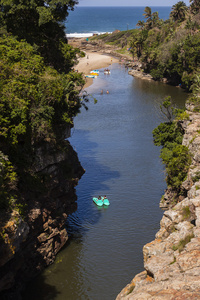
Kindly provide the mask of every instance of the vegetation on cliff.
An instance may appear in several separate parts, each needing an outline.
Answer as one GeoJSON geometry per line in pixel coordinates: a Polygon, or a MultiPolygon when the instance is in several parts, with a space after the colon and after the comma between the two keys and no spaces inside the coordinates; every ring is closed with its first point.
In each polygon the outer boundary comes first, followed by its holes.
{"type": "Polygon", "coordinates": [[[200,37],[199,33],[200,21],[200,15],[198,5],[196,1],[192,1],[191,7],[187,7],[183,1],[180,1],[173,6],[169,19],[165,21],[161,20],[158,16],[151,12],[150,8],[146,7],[145,11],[146,22],[138,22],[139,27],[137,34],[133,38],[131,43],[133,55],[136,55],[143,62],[144,70],[152,75],[154,79],[158,80],[164,77],[168,79],[168,81],[176,85],[180,84],[181,85],[189,90],[199,69],[200,63],[199,51],[200,49],[200,37]]]}
{"type": "Polygon", "coordinates": [[[160,156],[162,160],[166,167],[166,174],[167,172],[166,180],[168,187],[172,188],[178,195],[181,191],[181,185],[187,175],[188,170],[191,162],[191,157],[187,146],[182,145],[182,141],[184,132],[178,121],[182,112],[181,110],[175,109],[172,107],[172,103],[170,97],[167,97],[161,106],[161,110],[166,117],[167,117],[168,121],[157,126],[153,131],[154,144],[157,146],[162,146],[162,148],[160,156]],[[178,119],[173,119],[176,117],[178,119]]]}
{"type": "MultiPolygon", "coordinates": [[[[73,126],[73,117],[79,112],[82,102],[79,93],[84,81],[80,74],[73,71],[73,66],[77,59],[77,55],[81,55],[80,50],[72,48],[67,42],[61,21],[65,19],[69,9],[73,9],[77,1],[70,0],[41,2],[39,5],[37,1],[26,2],[7,0],[2,0],[0,6],[0,192],[0,209],[9,209],[21,201],[20,182],[22,187],[23,178],[31,178],[31,185],[35,180],[42,182],[31,168],[33,160],[33,153],[38,146],[46,143],[60,147],[68,129],[73,126]]],[[[28,188],[23,185],[23,189],[28,188]]]]}
{"type": "Polygon", "coordinates": [[[143,72],[150,73],[155,80],[166,78],[168,82],[174,85],[179,85],[190,91],[196,77],[199,72],[200,64],[200,35],[199,31],[200,25],[200,14],[199,1],[191,1],[191,4],[188,8],[183,1],[179,1],[177,4],[173,5],[169,18],[165,21],[159,18],[158,12],[152,12],[151,8],[147,6],[144,11],[145,21],[138,21],[137,25],[138,29],[131,30],[120,32],[115,32],[97,37],[93,37],[92,39],[102,39],[105,43],[117,45],[124,53],[131,52],[133,57],[134,58],[138,58],[142,64],[143,72]]]}

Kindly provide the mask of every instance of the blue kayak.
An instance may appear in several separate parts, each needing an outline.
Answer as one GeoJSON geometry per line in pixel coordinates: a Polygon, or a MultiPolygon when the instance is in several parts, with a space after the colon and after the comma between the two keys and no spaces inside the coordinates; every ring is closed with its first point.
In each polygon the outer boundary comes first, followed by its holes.
{"type": "Polygon", "coordinates": [[[106,206],[110,205],[109,200],[107,198],[101,197],[101,199],[99,199],[95,197],[93,197],[93,201],[97,206],[101,206],[105,205],[106,206]]]}

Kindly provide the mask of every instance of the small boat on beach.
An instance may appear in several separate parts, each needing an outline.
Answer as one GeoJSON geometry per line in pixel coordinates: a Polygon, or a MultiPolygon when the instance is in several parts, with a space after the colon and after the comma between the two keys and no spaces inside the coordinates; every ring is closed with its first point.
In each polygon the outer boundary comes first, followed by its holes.
{"type": "Polygon", "coordinates": [[[99,70],[95,69],[90,72],[91,74],[91,72],[98,73],[99,75],[99,70]]]}
{"type": "Polygon", "coordinates": [[[101,206],[105,205],[106,206],[110,205],[110,203],[108,199],[103,197],[101,197],[101,199],[94,197],[93,196],[93,201],[97,206],[101,206]]]}
{"type": "Polygon", "coordinates": [[[99,76],[99,71],[97,70],[92,70],[91,72],[90,70],[90,75],[99,76]]]}
{"type": "Polygon", "coordinates": [[[87,75],[84,77],[91,78],[96,78],[98,76],[94,75],[93,75],[89,74],[91,75],[87,75]]]}

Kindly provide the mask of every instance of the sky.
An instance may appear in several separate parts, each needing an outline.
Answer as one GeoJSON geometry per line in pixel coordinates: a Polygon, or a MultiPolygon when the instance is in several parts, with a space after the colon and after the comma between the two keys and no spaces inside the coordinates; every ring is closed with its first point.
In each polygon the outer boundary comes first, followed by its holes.
{"type": "MultiPolygon", "coordinates": [[[[151,6],[149,7],[156,6],[172,6],[178,2],[180,1],[178,0],[170,0],[166,1],[156,0],[116,0],[78,0],[79,2],[79,6],[151,6]]],[[[189,0],[182,1],[188,6],[189,6],[189,0]]]]}

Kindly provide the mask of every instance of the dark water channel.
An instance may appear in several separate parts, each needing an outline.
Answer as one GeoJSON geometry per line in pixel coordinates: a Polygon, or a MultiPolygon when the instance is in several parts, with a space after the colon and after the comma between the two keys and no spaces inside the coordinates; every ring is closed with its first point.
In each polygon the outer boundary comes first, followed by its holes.
{"type": "Polygon", "coordinates": [[[95,106],[91,100],[88,111],[84,111],[76,118],[70,141],[77,152],[82,165],[86,170],[76,189],[78,198],[78,210],[69,217],[67,227],[72,236],[66,248],[59,254],[55,263],[51,266],[29,286],[29,299],[46,300],[114,300],[122,288],[139,272],[143,271],[143,261],[142,248],[144,244],[153,240],[163,213],[159,208],[159,201],[166,187],[164,179],[164,170],[159,158],[159,148],[154,146],[152,138],[152,131],[163,119],[159,112],[160,101],[166,96],[171,95],[178,107],[183,107],[187,96],[181,89],[154,82],[143,81],[129,76],[125,67],[115,63],[111,67],[111,75],[105,75],[101,71],[99,78],[94,80],[94,84],[87,91],[99,100],[95,106]],[[107,194],[111,204],[108,208],[98,208],[92,201],[92,197],[107,194]],[[100,95],[101,88],[105,92],[100,95]],[[109,94],[104,93],[109,89],[109,94]]]}

